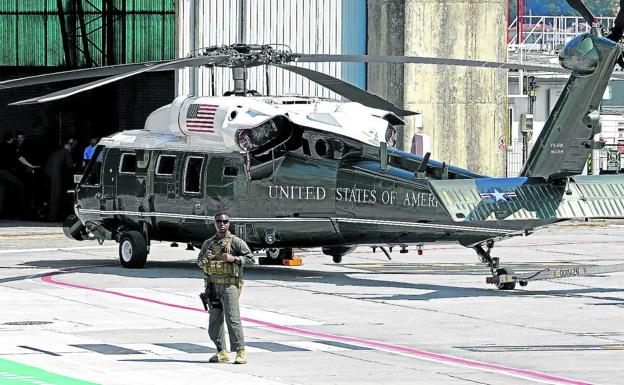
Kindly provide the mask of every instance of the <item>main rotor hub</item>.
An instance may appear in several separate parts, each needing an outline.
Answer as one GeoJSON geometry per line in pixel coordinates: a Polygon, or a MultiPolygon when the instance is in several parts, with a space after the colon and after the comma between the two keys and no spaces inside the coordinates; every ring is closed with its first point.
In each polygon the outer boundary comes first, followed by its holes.
{"type": "Polygon", "coordinates": [[[217,46],[213,46],[200,49],[194,56],[223,56],[227,58],[207,65],[213,67],[246,68],[270,64],[283,64],[298,60],[301,56],[298,54],[293,54],[287,46],[282,50],[269,45],[232,44],[234,45],[217,46]]]}

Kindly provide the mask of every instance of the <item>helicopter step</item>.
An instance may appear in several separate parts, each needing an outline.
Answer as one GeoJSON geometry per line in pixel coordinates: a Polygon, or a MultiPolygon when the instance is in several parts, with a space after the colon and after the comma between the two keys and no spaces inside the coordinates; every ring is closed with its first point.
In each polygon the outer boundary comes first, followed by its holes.
{"type": "Polygon", "coordinates": [[[499,268],[495,270],[496,275],[490,277],[486,277],[486,283],[495,284],[500,290],[509,290],[515,288],[515,284],[518,283],[522,286],[527,286],[529,281],[544,280],[575,277],[618,272],[624,271],[624,264],[616,264],[612,265],[580,265],[555,269],[548,268],[532,272],[522,273],[515,274],[508,268],[499,268]]]}

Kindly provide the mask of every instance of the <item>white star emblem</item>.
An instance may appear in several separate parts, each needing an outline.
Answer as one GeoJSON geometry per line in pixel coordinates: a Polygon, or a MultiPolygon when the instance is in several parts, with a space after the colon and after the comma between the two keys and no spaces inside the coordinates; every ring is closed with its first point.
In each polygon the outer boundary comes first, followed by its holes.
{"type": "Polygon", "coordinates": [[[506,202],[507,200],[505,196],[506,194],[495,189],[493,193],[490,194],[495,198],[495,200],[496,202],[501,201],[501,200],[506,202]]]}

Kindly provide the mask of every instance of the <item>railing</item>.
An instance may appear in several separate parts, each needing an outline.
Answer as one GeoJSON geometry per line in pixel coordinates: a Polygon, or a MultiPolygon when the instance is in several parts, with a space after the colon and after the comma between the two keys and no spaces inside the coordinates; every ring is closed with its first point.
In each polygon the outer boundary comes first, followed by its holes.
{"type": "Polygon", "coordinates": [[[507,150],[506,157],[506,168],[507,166],[506,175],[508,177],[516,177],[520,172],[522,168],[524,160],[523,158],[524,144],[522,138],[517,138],[511,140],[510,146],[507,150]]]}
{"type": "MultiPolygon", "coordinates": [[[[574,37],[581,33],[589,31],[589,27],[583,18],[570,16],[524,16],[522,19],[522,28],[521,38],[518,40],[518,18],[514,19],[509,25],[507,30],[508,36],[508,46],[513,49],[522,49],[525,53],[542,51],[552,51],[561,48],[574,37]]],[[[598,20],[609,29],[613,26],[614,17],[599,17],[598,20]]]]}

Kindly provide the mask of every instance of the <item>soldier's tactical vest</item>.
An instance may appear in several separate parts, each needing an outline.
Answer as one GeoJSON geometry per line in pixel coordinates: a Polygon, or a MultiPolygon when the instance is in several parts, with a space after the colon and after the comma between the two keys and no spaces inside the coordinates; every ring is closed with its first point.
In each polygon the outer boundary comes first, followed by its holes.
{"type": "MultiPolygon", "coordinates": [[[[238,263],[225,262],[220,260],[222,253],[222,245],[216,239],[209,250],[211,254],[210,258],[204,258],[203,271],[209,276],[208,279],[213,282],[218,283],[225,283],[238,284],[235,282],[239,280],[241,276],[242,270],[238,263]],[[235,279],[226,279],[229,277],[234,278],[235,279]]],[[[229,236],[222,242],[226,253],[231,254],[232,252],[232,244],[233,236],[229,236]]]]}

